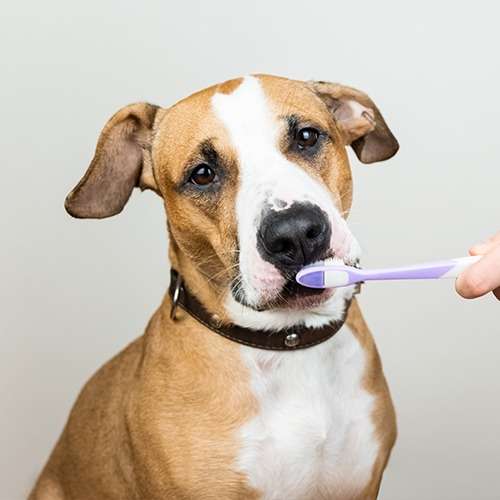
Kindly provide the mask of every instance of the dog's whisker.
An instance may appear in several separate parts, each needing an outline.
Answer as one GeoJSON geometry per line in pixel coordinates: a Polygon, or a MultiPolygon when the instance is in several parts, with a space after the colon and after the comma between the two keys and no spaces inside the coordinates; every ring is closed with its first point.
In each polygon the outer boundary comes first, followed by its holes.
{"type": "Polygon", "coordinates": [[[208,282],[212,282],[218,278],[219,277],[224,276],[225,273],[229,274],[231,271],[239,266],[239,263],[235,263],[227,268],[225,268],[220,271],[209,277],[208,278],[208,282]]]}

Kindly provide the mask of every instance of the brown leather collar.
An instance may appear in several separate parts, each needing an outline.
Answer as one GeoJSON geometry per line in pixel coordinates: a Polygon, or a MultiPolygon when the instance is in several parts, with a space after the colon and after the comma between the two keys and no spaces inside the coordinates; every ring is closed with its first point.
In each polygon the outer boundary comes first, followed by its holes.
{"type": "Polygon", "coordinates": [[[172,269],[169,293],[172,301],[171,318],[176,321],[175,312],[176,308],[180,307],[203,325],[219,335],[239,343],[257,348],[271,350],[296,350],[311,347],[327,340],[337,333],[344,323],[351,301],[347,301],[344,314],[341,319],[318,328],[296,326],[278,331],[254,330],[233,324],[221,325],[186,288],[183,284],[182,279],[176,271],[172,269]]]}

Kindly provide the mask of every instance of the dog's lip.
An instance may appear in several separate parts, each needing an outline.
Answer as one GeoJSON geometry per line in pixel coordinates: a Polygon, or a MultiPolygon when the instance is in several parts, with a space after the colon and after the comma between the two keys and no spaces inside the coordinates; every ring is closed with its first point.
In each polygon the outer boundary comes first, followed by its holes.
{"type": "Polygon", "coordinates": [[[329,299],[335,293],[335,289],[317,289],[304,287],[293,280],[287,280],[287,281],[279,296],[260,306],[257,310],[304,310],[319,306],[329,299]]]}

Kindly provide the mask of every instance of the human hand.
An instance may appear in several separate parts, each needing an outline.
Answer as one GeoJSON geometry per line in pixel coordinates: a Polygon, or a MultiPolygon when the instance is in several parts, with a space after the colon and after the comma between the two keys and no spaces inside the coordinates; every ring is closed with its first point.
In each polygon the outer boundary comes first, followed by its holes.
{"type": "Polygon", "coordinates": [[[500,300],[500,231],[495,236],[484,242],[473,246],[468,252],[472,255],[482,255],[481,260],[471,266],[459,275],[456,281],[456,290],[462,297],[470,299],[482,296],[492,291],[498,300],[500,300]]]}

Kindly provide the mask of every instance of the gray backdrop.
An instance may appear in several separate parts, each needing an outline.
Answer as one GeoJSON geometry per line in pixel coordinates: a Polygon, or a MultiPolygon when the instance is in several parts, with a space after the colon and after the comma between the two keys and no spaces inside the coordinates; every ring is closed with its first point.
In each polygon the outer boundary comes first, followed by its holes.
{"type": "MultiPolygon", "coordinates": [[[[3,6],[0,30],[2,123],[1,132],[2,174],[0,204],[0,353],[0,499],[17,500],[25,495],[47,457],[66,420],[70,408],[81,386],[102,363],[141,333],[167,286],[166,235],[161,202],[151,193],[135,193],[122,216],[102,221],[73,221],[63,210],[63,199],[87,166],[103,123],[121,106],[141,99],[165,105],[212,83],[253,72],[265,72],[297,78],[335,80],[359,87],[373,96],[402,145],[399,155],[385,164],[364,166],[353,159],[355,194],[352,225],[364,249],[364,266],[401,264],[464,255],[469,245],[499,229],[500,152],[498,146],[500,103],[498,7],[492,2],[433,2],[371,1],[367,2],[305,1],[212,2],[192,1],[18,1],[3,6]]],[[[398,413],[400,436],[384,480],[381,498],[394,500],[431,499],[491,499],[499,497],[500,425],[500,366],[499,305],[492,296],[468,303],[455,295],[452,282],[369,284],[363,292],[360,301],[379,347],[398,413]]]]}

